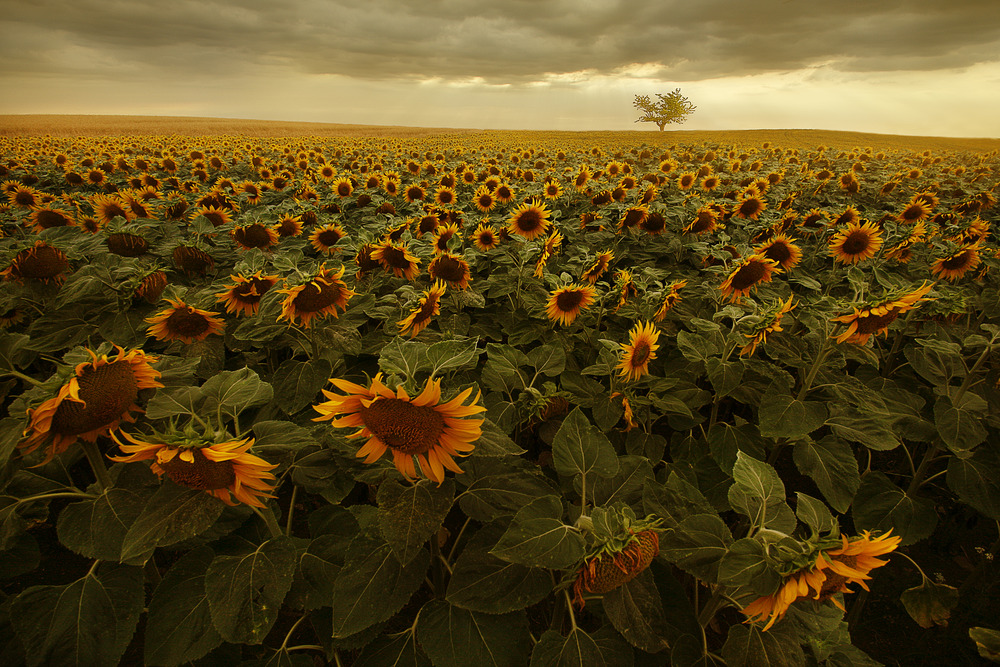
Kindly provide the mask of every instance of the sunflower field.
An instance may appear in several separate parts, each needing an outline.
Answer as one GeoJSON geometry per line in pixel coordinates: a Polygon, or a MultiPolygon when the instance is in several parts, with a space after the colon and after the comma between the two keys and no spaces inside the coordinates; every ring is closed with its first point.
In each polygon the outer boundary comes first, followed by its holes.
{"type": "Polygon", "coordinates": [[[999,153],[673,143],[667,133],[486,133],[407,138],[113,136],[0,138],[0,660],[5,665],[608,666],[967,664],[1000,659],[1000,531],[1000,254],[996,234],[999,153]]]}

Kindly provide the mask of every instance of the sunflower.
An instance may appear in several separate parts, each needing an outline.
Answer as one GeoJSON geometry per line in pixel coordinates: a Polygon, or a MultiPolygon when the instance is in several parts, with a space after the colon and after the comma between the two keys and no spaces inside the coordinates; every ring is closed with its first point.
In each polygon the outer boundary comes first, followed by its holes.
{"type": "Polygon", "coordinates": [[[488,251],[494,249],[499,246],[499,240],[495,227],[483,222],[479,224],[473,233],[472,237],[476,246],[483,251],[488,251]]]}
{"type": "Polygon", "coordinates": [[[328,314],[338,318],[337,307],[346,312],[347,303],[356,293],[348,288],[341,279],[345,270],[343,266],[334,274],[323,264],[313,278],[307,283],[286,289],[279,290],[279,292],[287,295],[282,304],[282,312],[278,319],[287,319],[290,324],[300,323],[302,327],[308,329],[313,318],[324,319],[328,314]]]}
{"type": "Polygon", "coordinates": [[[188,305],[181,300],[174,300],[166,299],[170,306],[157,314],[144,320],[151,325],[147,330],[147,334],[163,342],[179,340],[186,344],[204,340],[210,334],[221,334],[224,328],[224,321],[216,317],[219,313],[198,309],[188,305]]]}
{"type": "Polygon", "coordinates": [[[161,295],[168,283],[166,273],[160,270],[154,270],[143,276],[135,290],[134,297],[145,299],[149,304],[154,304],[159,301],[161,295]]]}
{"type": "Polygon", "coordinates": [[[477,210],[483,213],[487,213],[496,207],[497,203],[492,191],[483,184],[475,192],[473,196],[473,203],[477,210]]]}
{"type": "Polygon", "coordinates": [[[938,279],[943,278],[952,282],[962,277],[967,272],[977,267],[981,262],[979,250],[979,243],[975,242],[961,247],[950,256],[936,259],[931,266],[931,271],[938,279]]]}
{"type": "Polygon", "coordinates": [[[456,199],[456,192],[452,187],[440,186],[435,190],[435,202],[442,206],[449,206],[455,203],[456,199]]]}
{"type": "Polygon", "coordinates": [[[149,242],[143,237],[139,235],[126,232],[116,232],[108,235],[106,241],[109,251],[117,255],[125,257],[138,257],[145,253],[149,248],[149,242]]]}
{"type": "Polygon", "coordinates": [[[592,178],[592,174],[589,168],[585,165],[582,165],[574,178],[574,187],[577,191],[581,191],[585,189],[587,182],[592,178]]]}
{"type": "Polygon", "coordinates": [[[550,320],[566,325],[571,324],[583,309],[588,308],[596,299],[596,290],[590,285],[573,285],[559,288],[551,292],[546,307],[546,314],[550,320]]]}
{"type": "Polygon", "coordinates": [[[835,318],[831,321],[839,322],[848,325],[847,330],[835,338],[839,343],[848,342],[858,344],[865,344],[871,336],[881,333],[886,334],[890,324],[896,320],[898,316],[916,307],[917,303],[923,300],[925,296],[932,288],[934,283],[924,282],[920,287],[906,294],[886,299],[876,304],[866,306],[860,309],[855,308],[853,313],[835,318]]]}
{"type": "Polygon", "coordinates": [[[687,234],[694,234],[698,235],[714,231],[718,225],[718,213],[712,208],[708,206],[702,206],[697,210],[693,221],[683,228],[682,233],[687,234]]]}
{"type": "Polygon", "coordinates": [[[231,211],[225,207],[207,206],[201,206],[192,213],[192,220],[200,216],[206,218],[215,228],[232,222],[231,211]]]}
{"type": "Polygon", "coordinates": [[[795,267],[801,259],[802,252],[798,245],[795,244],[791,238],[784,234],[778,234],[770,239],[769,241],[758,246],[754,250],[755,253],[776,261],[783,270],[787,271],[795,267]]]}
{"type": "Polygon", "coordinates": [[[8,181],[9,186],[4,188],[9,203],[14,207],[29,208],[40,205],[41,201],[41,193],[29,186],[24,185],[15,181],[8,181]]]}
{"type": "Polygon", "coordinates": [[[133,220],[135,216],[127,205],[125,201],[119,198],[105,195],[95,195],[91,200],[95,216],[102,225],[110,224],[114,218],[120,217],[127,221],[133,220]]]}
{"type": "Polygon", "coordinates": [[[88,349],[92,361],[77,364],[73,375],[59,390],[56,395],[27,412],[29,422],[23,433],[25,439],[18,445],[26,454],[49,442],[45,462],[67,449],[78,437],[91,442],[117,428],[122,421],[134,422],[131,411],[140,409],[135,405],[140,389],[164,387],[157,380],[161,374],[150,365],[158,360],[138,349],[126,352],[118,346],[114,360],[104,355],[98,356],[88,349]]]}
{"type": "Polygon", "coordinates": [[[735,302],[747,295],[760,284],[771,281],[773,273],[781,270],[776,261],[758,254],[753,254],[742,260],[739,264],[729,275],[720,287],[723,294],[729,296],[731,302],[735,302]]]}
{"type": "Polygon", "coordinates": [[[780,324],[784,315],[794,309],[798,304],[792,304],[793,297],[791,295],[785,302],[779,300],[772,312],[767,313],[762,323],[756,327],[752,333],[743,335],[749,339],[748,344],[743,347],[740,352],[740,356],[752,356],[758,345],[766,342],[767,334],[783,330],[780,324]]]}
{"type": "Polygon", "coordinates": [[[403,193],[406,200],[411,203],[424,199],[425,195],[424,189],[418,185],[414,184],[406,188],[403,193]]]}
{"type": "Polygon", "coordinates": [[[176,266],[183,271],[189,276],[200,275],[204,275],[214,267],[214,259],[206,252],[197,247],[180,245],[176,247],[172,253],[172,257],[176,266]]]}
{"type": "Polygon", "coordinates": [[[310,234],[309,238],[311,245],[316,251],[331,254],[339,250],[335,246],[339,241],[347,236],[346,232],[338,225],[333,222],[324,226],[318,227],[310,234]]]}
{"type": "Polygon", "coordinates": [[[646,232],[648,234],[656,236],[662,234],[666,227],[666,221],[664,216],[660,213],[656,211],[651,211],[643,221],[639,223],[639,228],[646,232]]]}
{"type": "Polygon", "coordinates": [[[432,244],[434,248],[435,254],[447,253],[449,249],[448,246],[449,241],[457,235],[459,231],[458,225],[454,223],[450,224],[441,224],[435,229],[432,240],[432,244]]]}
{"type": "Polygon", "coordinates": [[[376,261],[387,271],[391,271],[398,277],[404,277],[408,280],[413,280],[420,272],[419,266],[420,260],[416,257],[410,254],[408,247],[404,244],[396,247],[390,240],[386,240],[381,243],[373,245],[370,254],[370,259],[376,261]]]}
{"type": "Polygon", "coordinates": [[[73,216],[66,212],[45,206],[37,206],[32,209],[30,218],[35,232],[38,233],[46,229],[57,227],[74,226],[75,222],[73,216]]]}
{"type": "Polygon", "coordinates": [[[452,457],[466,456],[474,450],[474,443],[481,435],[482,418],[464,419],[487,410],[479,402],[479,395],[468,405],[462,405],[472,394],[472,388],[466,389],[448,402],[441,403],[441,380],[428,379],[420,396],[411,399],[402,386],[394,392],[382,383],[382,375],[377,374],[368,388],[345,380],[331,379],[332,383],[346,395],[322,390],[328,400],[313,407],[321,415],[313,421],[332,420],[331,425],[340,428],[359,428],[350,438],[364,437],[368,440],[355,455],[366,463],[373,463],[391,449],[396,469],[411,482],[419,476],[415,461],[424,477],[441,484],[445,480],[445,468],[457,473],[463,473],[452,457]]]}
{"type": "Polygon", "coordinates": [[[9,266],[0,273],[0,278],[19,281],[28,280],[38,281],[47,284],[50,280],[59,285],[65,280],[63,273],[69,269],[69,262],[65,254],[57,248],[37,239],[32,247],[21,250],[14,258],[9,266]]]}
{"type": "Polygon", "coordinates": [[[251,181],[242,181],[237,187],[237,192],[245,197],[247,202],[252,205],[258,205],[261,201],[263,192],[259,185],[251,181]]]}
{"type": "Polygon", "coordinates": [[[874,256],[882,246],[883,241],[880,230],[871,221],[860,225],[856,223],[849,224],[847,228],[837,233],[829,242],[829,251],[836,261],[845,264],[856,264],[860,261],[874,256]]]}
{"type": "Polygon", "coordinates": [[[332,183],[331,188],[341,199],[349,196],[353,193],[353,184],[350,178],[340,177],[332,183]]]}
{"type": "Polygon", "coordinates": [[[112,437],[126,456],[117,457],[109,456],[112,461],[127,463],[155,459],[150,469],[161,478],[164,474],[177,484],[189,488],[203,490],[230,506],[237,504],[233,500],[258,508],[265,507],[260,498],[272,498],[275,477],[270,471],[278,467],[248,452],[254,443],[253,438],[215,443],[204,442],[194,446],[186,438],[183,445],[146,442],[122,431],[123,436],[132,444],[123,443],[112,433],[112,437]]]}
{"type": "Polygon", "coordinates": [[[585,281],[594,285],[601,276],[606,271],[614,257],[613,251],[609,250],[598,253],[595,262],[585,271],[581,277],[581,281],[585,281]]]}
{"type": "Polygon", "coordinates": [[[471,274],[469,264],[460,256],[445,252],[437,257],[430,263],[428,270],[432,280],[447,282],[452,288],[463,290],[468,287],[471,274]]]}
{"type": "Polygon", "coordinates": [[[547,232],[550,225],[549,218],[550,212],[544,204],[539,204],[531,201],[521,205],[514,211],[509,219],[508,231],[512,234],[517,234],[528,240],[532,240],[547,232]]]}
{"type": "Polygon", "coordinates": [[[278,275],[262,276],[260,270],[249,277],[242,274],[229,276],[234,282],[223,292],[216,293],[217,300],[223,303],[228,313],[240,316],[252,316],[256,314],[259,308],[260,301],[264,294],[272,288],[278,281],[278,275]]]}
{"type": "Polygon", "coordinates": [[[573,605],[581,609],[585,606],[584,593],[602,595],[623,586],[647,569],[659,552],[659,536],[655,530],[641,530],[630,534],[623,544],[604,548],[597,554],[587,559],[577,571],[573,584],[573,605]]]}
{"type": "Polygon", "coordinates": [[[302,233],[303,229],[303,221],[300,216],[294,216],[290,214],[285,214],[279,218],[272,228],[281,238],[296,237],[302,233]]]}
{"type": "Polygon", "coordinates": [[[681,299],[678,291],[687,285],[687,281],[679,281],[672,284],[665,293],[660,306],[653,317],[654,322],[659,322],[665,319],[666,315],[681,299]]]}
{"type": "Polygon", "coordinates": [[[830,223],[830,226],[848,225],[857,224],[860,220],[860,212],[853,206],[848,206],[841,214],[830,223]]]}
{"type": "Polygon", "coordinates": [[[255,222],[249,224],[237,226],[231,232],[231,236],[241,250],[248,250],[255,249],[268,250],[277,244],[279,239],[279,235],[277,231],[272,228],[260,223],[255,222]]]}
{"type": "Polygon", "coordinates": [[[768,619],[762,631],[766,631],[777,621],[781,619],[796,600],[808,597],[823,602],[829,600],[843,610],[843,605],[833,596],[839,593],[849,593],[848,584],[856,583],[868,590],[865,581],[871,578],[869,574],[873,569],[885,565],[887,561],[875,558],[895,550],[901,540],[900,536],[890,537],[891,532],[874,538],[866,530],[861,536],[850,540],[842,535],[839,547],[833,546],[820,550],[811,563],[785,575],[784,580],[777,591],[769,595],[755,599],[741,610],[749,622],[759,622],[768,619]]]}
{"type": "Polygon", "coordinates": [[[738,202],[734,212],[735,217],[746,218],[756,220],[766,207],[766,203],[757,196],[751,195],[745,197],[738,202]]]}
{"type": "Polygon", "coordinates": [[[622,212],[618,225],[618,231],[632,228],[644,223],[648,217],[649,213],[647,206],[634,206],[626,209],[622,212]]]}
{"type": "Polygon", "coordinates": [[[416,308],[405,318],[396,323],[400,326],[400,336],[409,330],[411,339],[419,334],[430,322],[431,318],[440,313],[440,300],[446,290],[446,284],[442,281],[438,280],[429,290],[425,291],[416,308]]]}
{"type": "Polygon", "coordinates": [[[644,324],[637,324],[629,333],[629,344],[621,344],[619,363],[616,367],[621,377],[626,381],[634,381],[648,373],[648,364],[657,357],[655,352],[658,348],[657,342],[659,333],[654,324],[648,322],[644,324]]]}
{"type": "Polygon", "coordinates": [[[14,307],[6,310],[7,311],[0,312],[0,330],[7,329],[16,325],[25,320],[26,316],[24,310],[18,307],[14,307]]]}
{"type": "Polygon", "coordinates": [[[616,313],[620,308],[626,304],[629,299],[634,298],[637,294],[637,289],[634,283],[632,273],[623,269],[616,272],[616,290],[619,295],[618,301],[611,311],[616,313]]]}
{"type": "Polygon", "coordinates": [[[376,246],[372,244],[368,243],[360,245],[355,255],[354,261],[359,268],[355,276],[359,281],[366,273],[379,267],[379,262],[373,259],[371,255],[376,246]]]}
{"type": "Polygon", "coordinates": [[[550,180],[546,182],[543,191],[543,195],[545,199],[556,199],[562,195],[563,191],[560,183],[555,180],[550,180]]]}
{"type": "Polygon", "coordinates": [[[923,220],[931,215],[932,207],[926,200],[915,198],[899,213],[897,217],[900,222],[908,224],[923,220]]]}

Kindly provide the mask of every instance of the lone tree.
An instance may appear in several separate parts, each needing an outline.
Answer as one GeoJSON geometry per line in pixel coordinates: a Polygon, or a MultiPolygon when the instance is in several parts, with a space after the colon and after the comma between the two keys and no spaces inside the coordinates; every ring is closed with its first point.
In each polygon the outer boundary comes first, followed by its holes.
{"type": "Polygon", "coordinates": [[[665,125],[669,123],[681,123],[685,121],[687,116],[694,112],[696,107],[685,97],[681,93],[679,88],[666,95],[656,93],[657,101],[652,101],[648,95],[636,95],[633,104],[636,109],[642,114],[635,122],[651,122],[656,124],[660,131],[664,130],[665,125]]]}

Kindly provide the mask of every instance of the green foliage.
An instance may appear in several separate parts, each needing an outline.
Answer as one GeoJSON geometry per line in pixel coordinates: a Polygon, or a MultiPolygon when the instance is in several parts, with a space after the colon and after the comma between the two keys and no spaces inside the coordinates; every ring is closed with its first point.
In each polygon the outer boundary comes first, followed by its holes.
{"type": "Polygon", "coordinates": [[[656,124],[661,132],[668,123],[682,123],[696,108],[681,92],[679,88],[665,95],[656,93],[656,101],[652,100],[648,95],[636,95],[632,105],[640,112],[641,116],[634,122],[650,122],[656,124]]]}

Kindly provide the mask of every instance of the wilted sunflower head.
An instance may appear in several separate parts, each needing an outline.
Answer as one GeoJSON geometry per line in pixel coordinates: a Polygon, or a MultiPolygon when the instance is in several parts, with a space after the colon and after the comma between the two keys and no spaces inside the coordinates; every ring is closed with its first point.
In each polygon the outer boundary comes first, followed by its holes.
{"type": "Polygon", "coordinates": [[[278,275],[262,276],[262,271],[258,271],[252,275],[248,276],[241,274],[229,276],[234,281],[225,291],[216,294],[217,300],[223,303],[228,313],[243,316],[251,316],[257,313],[261,299],[278,281],[278,275]]]}
{"type": "Polygon", "coordinates": [[[65,279],[64,272],[68,270],[70,265],[67,257],[61,250],[41,240],[36,240],[33,246],[24,249],[17,253],[9,266],[0,273],[0,277],[10,280],[22,281],[26,280],[47,283],[51,281],[60,285],[65,279]]]}
{"type": "Polygon", "coordinates": [[[468,263],[461,256],[446,252],[437,256],[431,263],[428,268],[431,278],[436,281],[443,281],[453,288],[463,290],[468,287],[471,273],[468,263]]]}
{"type": "Polygon", "coordinates": [[[175,340],[179,340],[186,344],[204,340],[208,336],[214,334],[221,334],[224,328],[224,321],[216,317],[220,313],[207,311],[192,307],[180,300],[165,299],[170,306],[151,317],[144,319],[151,325],[147,331],[149,335],[161,341],[167,342],[175,340]]]}
{"type": "Polygon", "coordinates": [[[348,300],[356,294],[341,279],[345,270],[343,266],[335,273],[325,267],[324,263],[310,281],[300,285],[280,290],[279,292],[287,295],[282,304],[282,312],[278,320],[287,319],[291,325],[298,324],[305,328],[309,328],[313,318],[322,319],[329,315],[338,316],[337,309],[346,310],[348,300]]]}

